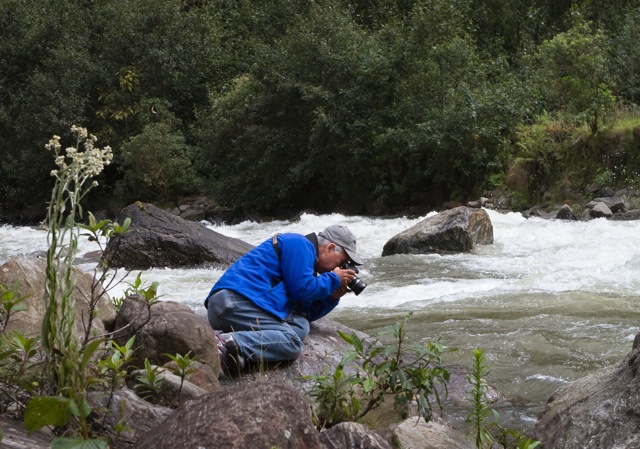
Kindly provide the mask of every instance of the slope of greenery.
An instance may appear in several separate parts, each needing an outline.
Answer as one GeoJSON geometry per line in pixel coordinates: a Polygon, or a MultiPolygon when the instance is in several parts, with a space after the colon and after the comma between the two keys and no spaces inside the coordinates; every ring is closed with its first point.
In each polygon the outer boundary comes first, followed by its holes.
{"type": "Polygon", "coordinates": [[[615,187],[636,183],[640,133],[635,105],[640,91],[640,0],[515,0],[510,2],[469,0],[261,0],[157,0],[44,0],[37,2],[6,0],[0,1],[0,219],[26,222],[42,218],[51,185],[51,161],[42,147],[52,133],[77,122],[95,131],[101,144],[113,147],[114,160],[90,198],[95,203],[150,201],[170,205],[185,195],[207,195],[223,206],[266,213],[306,210],[392,213],[417,204],[438,209],[445,200],[468,200],[496,187],[509,187],[519,208],[545,198],[566,201],[568,184],[574,196],[586,195],[593,182],[607,182],[615,187]]]}

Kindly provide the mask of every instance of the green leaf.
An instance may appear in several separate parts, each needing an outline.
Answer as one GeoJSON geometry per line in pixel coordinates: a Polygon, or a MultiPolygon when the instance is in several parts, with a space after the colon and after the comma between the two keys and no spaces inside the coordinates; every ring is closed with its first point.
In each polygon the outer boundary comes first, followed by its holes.
{"type": "Polygon", "coordinates": [[[81,438],[62,437],[58,437],[53,440],[51,448],[54,449],[109,449],[106,441],[98,439],[89,439],[85,440],[81,438]]]}
{"type": "Polygon", "coordinates": [[[70,416],[70,399],[60,396],[36,396],[29,401],[25,410],[24,419],[24,425],[26,430],[30,432],[36,431],[43,427],[48,425],[63,426],[68,423],[70,416]]]}
{"type": "Polygon", "coordinates": [[[347,334],[339,330],[337,331],[340,337],[346,342],[350,344],[353,344],[353,337],[355,337],[355,334],[347,334]]]}
{"type": "Polygon", "coordinates": [[[347,351],[343,356],[341,360],[341,365],[344,365],[351,362],[356,359],[358,355],[356,352],[352,351],[347,351]]]}
{"type": "Polygon", "coordinates": [[[98,339],[89,343],[84,349],[82,353],[81,368],[83,372],[85,370],[92,356],[103,341],[102,339],[98,339]]]}

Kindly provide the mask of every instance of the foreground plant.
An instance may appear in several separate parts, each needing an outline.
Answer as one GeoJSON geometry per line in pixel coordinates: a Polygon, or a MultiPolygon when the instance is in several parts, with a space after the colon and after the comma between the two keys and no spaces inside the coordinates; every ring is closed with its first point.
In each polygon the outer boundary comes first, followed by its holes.
{"type": "MultiPolygon", "coordinates": [[[[78,433],[82,440],[89,440],[89,428],[87,419],[91,411],[87,398],[90,379],[87,374],[87,367],[102,340],[95,340],[81,344],[74,334],[76,323],[74,290],[76,282],[73,266],[77,251],[79,232],[76,222],[82,215],[81,201],[93,187],[97,186],[97,181],[88,182],[100,173],[111,161],[113,156],[110,147],[100,148],[95,147],[96,137],[87,133],[87,129],[74,126],[70,129],[76,140],[75,146],[67,147],[63,154],[59,136],[54,136],[44,148],[54,153],[57,168],[50,173],[56,178],[46,218],[48,248],[47,252],[45,290],[42,299],[46,309],[42,325],[42,340],[44,374],[47,381],[45,393],[49,396],[35,396],[29,402],[25,411],[25,427],[32,432],[45,425],[66,426],[70,425],[73,433],[78,433]]],[[[53,445],[63,442],[68,445],[73,444],[74,439],[64,438],[53,445]]],[[[95,447],[107,447],[103,440],[95,440],[95,447]]]]}
{"type": "Polygon", "coordinates": [[[443,362],[442,355],[447,348],[438,343],[408,342],[406,324],[413,314],[409,314],[404,320],[390,328],[394,341],[386,345],[377,340],[366,342],[361,339],[353,332],[349,334],[338,332],[342,339],[353,347],[345,353],[333,374],[325,370],[324,374],[305,377],[314,383],[311,393],[317,404],[318,428],[330,427],[342,421],[358,421],[371,411],[379,407],[388,396],[393,397],[395,405],[406,417],[410,403],[416,401],[419,415],[427,422],[431,419],[433,400],[442,409],[438,384],[442,386],[446,394],[450,375],[443,362]]]}
{"type": "MultiPolygon", "coordinates": [[[[52,448],[107,448],[107,441],[95,436],[109,436],[113,441],[126,426],[121,405],[119,419],[112,429],[103,429],[108,409],[93,410],[88,397],[95,391],[106,395],[108,405],[126,375],[126,366],[132,358],[134,337],[120,347],[114,340],[114,333],[97,334],[94,325],[100,302],[108,300],[107,292],[127,276],[117,280],[108,257],[103,257],[95,272],[90,291],[86,294],[87,312],[76,314],[75,297],[77,293],[74,264],[78,246],[78,237],[82,235],[97,243],[104,254],[103,242],[128,230],[129,220],[120,225],[107,220],[98,221],[89,212],[87,225],[76,222],[83,217],[81,201],[98,182],[92,181],[112,159],[110,147],[100,149],[95,146],[96,138],[83,128],[74,126],[70,129],[76,140],[75,146],[61,151],[60,137],[54,136],[45,147],[54,153],[56,168],[50,173],[56,178],[46,219],[48,246],[45,274],[45,289],[42,299],[45,309],[40,337],[30,338],[17,333],[5,334],[4,330],[13,314],[24,308],[22,302],[25,298],[18,295],[18,287],[0,286],[0,412],[10,409],[17,419],[23,418],[25,429],[31,432],[48,425],[55,435],[52,448]]],[[[156,282],[146,286],[138,276],[124,293],[147,306],[141,311],[150,317],[149,308],[158,301],[156,282]]],[[[130,338],[146,322],[118,330],[118,338],[130,338]]],[[[113,301],[117,306],[123,299],[113,301]]]]}
{"type": "Polygon", "coordinates": [[[181,402],[181,392],[183,387],[184,381],[187,376],[195,371],[195,370],[192,366],[196,359],[190,357],[190,352],[185,355],[178,354],[174,355],[166,353],[167,354],[163,354],[168,357],[173,361],[175,365],[169,365],[168,367],[171,372],[179,377],[181,381],[178,392],[178,404],[182,403],[181,402]]]}
{"type": "Polygon", "coordinates": [[[516,430],[503,427],[500,423],[500,416],[496,411],[489,408],[487,395],[488,387],[485,378],[489,374],[489,370],[485,363],[485,357],[481,349],[475,349],[474,354],[474,364],[466,379],[472,384],[471,397],[471,410],[467,416],[467,421],[470,425],[469,434],[473,439],[477,449],[491,448],[497,445],[502,448],[533,449],[538,446],[541,442],[532,440],[516,430]],[[488,419],[492,414],[493,420],[488,419]]]}
{"type": "Polygon", "coordinates": [[[0,283],[0,332],[4,332],[8,325],[13,314],[20,311],[26,310],[26,306],[22,303],[28,296],[19,296],[20,283],[16,282],[11,288],[4,284],[0,283]]]}

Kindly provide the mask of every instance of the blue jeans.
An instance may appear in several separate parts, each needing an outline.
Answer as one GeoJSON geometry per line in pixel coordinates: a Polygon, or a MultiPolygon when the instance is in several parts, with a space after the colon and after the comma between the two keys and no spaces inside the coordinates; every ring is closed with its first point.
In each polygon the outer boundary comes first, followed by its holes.
{"type": "Polygon", "coordinates": [[[295,360],[302,352],[304,338],[308,335],[310,328],[308,320],[300,315],[292,315],[291,319],[285,322],[255,305],[252,301],[237,293],[229,290],[220,290],[209,297],[208,312],[208,319],[212,329],[232,334],[241,354],[246,360],[254,362],[278,362],[295,360]]]}

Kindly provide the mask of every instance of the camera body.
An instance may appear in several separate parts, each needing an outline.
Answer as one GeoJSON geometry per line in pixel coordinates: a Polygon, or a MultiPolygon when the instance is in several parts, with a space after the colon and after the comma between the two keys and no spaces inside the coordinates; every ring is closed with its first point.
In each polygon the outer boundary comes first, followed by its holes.
{"type": "MultiPolygon", "coordinates": [[[[356,295],[358,295],[366,288],[367,284],[363,281],[356,275],[353,279],[348,285],[349,289],[356,295]]],[[[340,268],[344,269],[353,270],[357,275],[359,272],[358,268],[355,265],[348,263],[344,263],[340,268]]]]}

